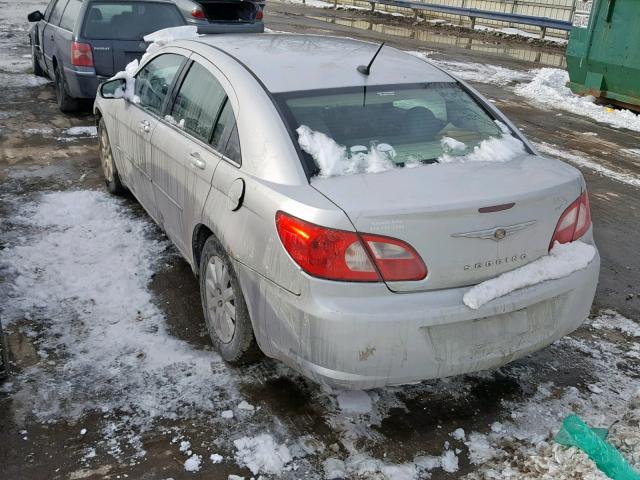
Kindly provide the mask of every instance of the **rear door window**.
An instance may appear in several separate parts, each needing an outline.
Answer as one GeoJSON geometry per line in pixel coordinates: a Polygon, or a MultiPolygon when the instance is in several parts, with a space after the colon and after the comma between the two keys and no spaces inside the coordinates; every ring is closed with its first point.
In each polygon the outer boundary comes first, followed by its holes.
{"type": "Polygon", "coordinates": [[[75,24],[82,6],[82,0],[69,0],[69,1],[65,9],[60,22],[60,27],[64,29],[69,31],[73,31],[75,24]]]}
{"type": "Polygon", "coordinates": [[[62,16],[62,14],[67,4],[67,0],[58,0],[55,6],[52,11],[50,16],[49,23],[53,25],[58,25],[59,22],[62,16]]]}
{"type": "Polygon", "coordinates": [[[241,155],[240,144],[237,127],[237,125],[234,121],[234,126],[229,137],[226,148],[225,152],[225,156],[239,164],[241,164],[241,155]]]}
{"type": "Polygon", "coordinates": [[[87,10],[83,30],[83,36],[90,39],[133,40],[142,40],[144,36],[161,29],[183,25],[187,24],[175,5],[168,3],[140,2],[92,2],[87,10]]]}
{"type": "Polygon", "coordinates": [[[220,152],[224,153],[229,136],[235,124],[235,118],[233,110],[229,101],[228,100],[225,104],[215,128],[211,143],[214,148],[220,152]]]}
{"type": "Polygon", "coordinates": [[[204,142],[208,142],[221,107],[226,97],[226,93],[221,85],[211,73],[199,64],[194,62],[190,68],[183,82],[171,111],[171,117],[186,131],[204,142]]]}
{"type": "Polygon", "coordinates": [[[135,86],[135,93],[140,99],[140,106],[158,115],[161,113],[163,104],[177,73],[186,57],[176,54],[164,54],[155,58],[143,67],[136,77],[135,86]]]}

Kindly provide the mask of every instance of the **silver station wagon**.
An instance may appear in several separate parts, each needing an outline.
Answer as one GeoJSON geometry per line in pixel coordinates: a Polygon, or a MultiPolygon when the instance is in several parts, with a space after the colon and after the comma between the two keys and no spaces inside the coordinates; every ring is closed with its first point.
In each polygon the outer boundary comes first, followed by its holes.
{"type": "Polygon", "coordinates": [[[246,363],[265,355],[278,359],[316,381],[340,388],[366,388],[407,383],[494,368],[540,349],[578,328],[589,314],[600,270],[597,251],[587,266],[565,276],[512,291],[477,308],[467,307],[462,298],[473,286],[546,256],[554,242],[594,244],[585,181],[578,170],[562,162],[542,157],[504,115],[468,85],[423,60],[392,48],[352,40],[306,35],[224,35],[175,41],[154,51],[135,72],[135,97],[122,98],[127,86],[122,78],[102,84],[95,104],[101,159],[108,190],[117,194],[128,188],[175,244],[199,278],[206,325],[214,345],[227,362],[246,363]]]}

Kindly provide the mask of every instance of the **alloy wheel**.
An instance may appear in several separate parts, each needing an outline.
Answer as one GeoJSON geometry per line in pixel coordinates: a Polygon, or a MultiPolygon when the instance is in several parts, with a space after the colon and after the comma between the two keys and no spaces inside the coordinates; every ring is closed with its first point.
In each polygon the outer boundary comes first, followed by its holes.
{"type": "Polygon", "coordinates": [[[221,258],[214,255],[209,259],[206,270],[205,287],[208,315],[206,316],[207,326],[219,338],[221,342],[226,344],[231,342],[235,334],[236,328],[236,320],[235,297],[228,268],[221,258]]]}
{"type": "Polygon", "coordinates": [[[113,181],[113,160],[110,146],[106,130],[103,127],[100,134],[100,157],[104,175],[106,181],[110,183],[113,181]]]}

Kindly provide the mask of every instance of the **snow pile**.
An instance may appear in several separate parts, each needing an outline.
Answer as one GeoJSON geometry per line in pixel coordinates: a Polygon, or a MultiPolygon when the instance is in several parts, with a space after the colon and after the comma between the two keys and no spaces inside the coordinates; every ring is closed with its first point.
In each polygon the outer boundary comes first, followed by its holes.
{"type": "Polygon", "coordinates": [[[640,187],[640,176],[630,173],[616,171],[603,165],[601,159],[589,159],[586,155],[580,156],[555,147],[546,143],[541,142],[534,145],[541,153],[566,160],[578,166],[589,169],[601,175],[623,183],[631,185],[635,187],[640,187]]]}
{"type": "Polygon", "coordinates": [[[213,464],[218,464],[222,462],[223,460],[223,456],[219,454],[215,454],[215,453],[210,455],[210,459],[213,464]]]}
{"type": "Polygon", "coordinates": [[[526,393],[523,397],[512,400],[502,400],[501,405],[506,411],[499,429],[494,427],[487,433],[472,432],[466,444],[470,451],[470,462],[478,467],[476,472],[465,477],[470,480],[496,480],[500,479],[527,480],[583,479],[598,480],[606,478],[586,456],[575,450],[554,445],[553,439],[567,414],[579,414],[590,427],[610,428],[607,441],[619,448],[622,454],[635,468],[639,468],[640,452],[640,393],[636,376],[640,373],[638,360],[627,355],[640,347],[635,337],[616,338],[613,343],[608,336],[600,334],[602,328],[616,329],[624,323],[624,317],[609,311],[589,319],[579,334],[558,340],[545,351],[501,369],[501,373],[518,382],[526,393]],[[558,385],[540,380],[548,378],[549,369],[574,377],[570,384],[558,385]],[[589,384],[598,388],[579,389],[574,384],[580,386],[585,375],[589,384]]]}
{"type": "Polygon", "coordinates": [[[392,160],[395,156],[395,152],[392,147],[387,144],[380,144],[367,147],[352,147],[348,154],[346,147],[340,145],[322,132],[315,131],[303,124],[297,130],[300,147],[315,160],[320,169],[320,176],[325,177],[338,176],[362,173],[378,173],[395,168],[392,160]]]}
{"type": "Polygon", "coordinates": [[[390,480],[417,480],[419,468],[414,463],[394,464],[375,459],[363,454],[356,454],[349,458],[346,463],[347,472],[353,477],[358,478],[370,478],[390,480]]]}
{"type": "Polygon", "coordinates": [[[184,463],[184,469],[189,472],[197,472],[200,470],[201,466],[202,458],[200,455],[194,454],[188,458],[184,463]]]}
{"type": "Polygon", "coordinates": [[[563,70],[551,68],[543,68],[535,71],[535,76],[531,82],[517,86],[514,92],[537,103],[565,110],[575,114],[585,116],[599,122],[605,123],[617,128],[625,128],[640,132],[640,115],[635,114],[628,110],[617,110],[595,104],[593,97],[582,97],[573,93],[566,85],[569,80],[568,73],[563,70]]]}
{"type": "Polygon", "coordinates": [[[640,472],[640,389],[636,394],[629,404],[629,409],[624,415],[619,422],[614,423],[609,430],[607,441],[618,449],[633,468],[640,472]]]}
{"type": "Polygon", "coordinates": [[[321,0],[305,0],[304,2],[301,0],[285,0],[284,4],[285,3],[298,4],[304,4],[308,7],[321,8],[333,8],[333,3],[326,2],[321,0]]]}
{"type": "Polygon", "coordinates": [[[343,391],[337,394],[336,398],[340,409],[344,412],[349,413],[363,414],[371,412],[372,408],[372,400],[366,391],[359,391],[355,390],[353,391],[343,391]]]}
{"type": "Polygon", "coordinates": [[[541,442],[534,451],[523,455],[520,451],[508,459],[504,460],[496,467],[469,474],[465,478],[469,480],[550,480],[562,479],[581,480],[608,480],[607,476],[602,473],[586,454],[575,448],[567,448],[553,442],[541,442]]]}
{"type": "Polygon", "coordinates": [[[417,457],[413,462],[424,471],[430,471],[439,468],[449,473],[454,473],[458,471],[459,465],[458,457],[454,451],[447,449],[446,448],[440,457],[430,456],[425,456],[417,457]]]}
{"type": "Polygon", "coordinates": [[[73,127],[67,129],[63,131],[64,134],[74,136],[86,136],[97,137],[97,126],[77,126],[73,127]]]}
{"type": "Polygon", "coordinates": [[[135,59],[125,66],[125,70],[115,74],[110,80],[125,79],[125,89],[118,88],[115,93],[115,98],[123,98],[133,103],[140,103],[139,97],[135,95],[135,75],[140,64],[144,62],[153,52],[173,41],[180,40],[198,38],[197,26],[180,26],[178,27],[172,27],[160,30],[147,35],[143,38],[145,42],[152,42],[147,48],[140,60],[135,59]]]}
{"type": "Polygon", "coordinates": [[[334,458],[329,457],[323,462],[324,476],[324,480],[339,480],[343,479],[347,476],[346,467],[345,463],[341,460],[334,458]]]}
{"type": "Polygon", "coordinates": [[[255,407],[244,400],[242,400],[237,406],[238,409],[241,410],[250,411],[254,411],[255,409],[255,407]]]}
{"type": "MultiPolygon", "coordinates": [[[[524,452],[516,450],[515,455],[500,451],[504,459],[496,465],[468,475],[467,480],[483,479],[488,480],[510,479],[517,480],[539,479],[546,480],[564,479],[587,480],[607,480],[608,478],[585,453],[574,447],[564,447],[551,440],[539,442],[531,451],[524,452]]],[[[632,467],[640,467],[640,404],[640,391],[630,401],[625,414],[611,426],[606,440],[619,450],[632,467]]],[[[474,464],[481,465],[491,460],[492,454],[481,458],[470,457],[474,464]]],[[[508,439],[504,438],[500,441],[513,448],[513,443],[508,439]]],[[[485,438],[484,442],[489,443],[485,438]]]]}
{"type": "Polygon", "coordinates": [[[616,330],[628,336],[636,338],[640,338],[640,324],[629,319],[612,310],[606,309],[600,312],[600,316],[592,322],[592,326],[596,329],[600,330],[603,329],[616,330]]]}
{"type": "Polygon", "coordinates": [[[464,302],[469,308],[477,309],[494,299],[498,298],[519,289],[534,285],[544,281],[562,278],[586,267],[594,259],[596,252],[595,247],[580,241],[576,241],[564,244],[556,243],[548,254],[528,264],[481,283],[471,288],[463,297],[464,302]]]}
{"type": "Polygon", "coordinates": [[[438,159],[438,163],[456,163],[479,162],[498,162],[502,163],[510,161],[526,153],[524,145],[521,141],[513,136],[506,130],[506,126],[502,125],[503,133],[500,137],[493,137],[484,140],[474,147],[472,151],[464,153],[467,147],[464,143],[449,137],[442,137],[441,143],[444,153],[438,159]]]}
{"type": "Polygon", "coordinates": [[[277,443],[270,434],[262,434],[255,437],[245,437],[235,440],[234,444],[237,450],[235,457],[238,465],[247,467],[255,476],[259,473],[277,475],[281,474],[282,472],[292,460],[290,452],[286,445],[277,443]]]}
{"type": "MultiPolygon", "coordinates": [[[[199,414],[209,417],[220,400],[235,395],[236,391],[221,359],[212,352],[195,350],[189,344],[170,335],[165,320],[148,285],[159,265],[167,259],[167,243],[150,238],[153,228],[148,220],[131,216],[125,203],[102,192],[92,191],[70,191],[43,194],[37,202],[23,204],[19,216],[10,219],[22,232],[21,241],[0,251],[0,272],[12,281],[1,306],[3,323],[31,317],[42,332],[38,340],[40,349],[63,359],[64,368],[49,368],[41,362],[16,378],[14,401],[19,415],[32,414],[41,421],[73,420],[90,411],[101,412],[106,426],[105,437],[114,438],[126,430],[139,432],[152,427],[155,419],[195,418],[199,414]]],[[[139,443],[139,436],[134,434],[134,443],[139,443]]]]}
{"type": "Polygon", "coordinates": [[[44,128],[28,128],[23,130],[23,133],[27,135],[48,135],[52,134],[54,130],[51,128],[46,127],[44,128]]]}
{"type": "Polygon", "coordinates": [[[19,89],[31,87],[38,87],[52,82],[47,77],[37,77],[30,73],[18,74],[0,72],[0,84],[5,88],[14,88],[19,89]]]}
{"type": "Polygon", "coordinates": [[[463,80],[473,82],[491,84],[502,86],[508,85],[517,82],[528,81],[533,78],[533,74],[528,71],[519,71],[495,65],[471,62],[462,62],[438,60],[431,58],[428,53],[420,51],[407,51],[407,53],[426,60],[430,63],[450,73],[463,80]]]}

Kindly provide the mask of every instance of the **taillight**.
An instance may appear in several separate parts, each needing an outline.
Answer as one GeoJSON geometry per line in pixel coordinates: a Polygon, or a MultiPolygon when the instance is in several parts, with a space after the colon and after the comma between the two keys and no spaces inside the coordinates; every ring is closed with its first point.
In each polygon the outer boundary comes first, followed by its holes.
{"type": "Polygon", "coordinates": [[[197,7],[192,9],[191,14],[192,17],[198,19],[206,19],[206,17],[204,11],[200,8],[197,7]]]}
{"type": "Polygon", "coordinates": [[[262,20],[264,15],[263,11],[262,9],[258,9],[258,10],[255,17],[256,20],[262,20]]]}
{"type": "Polygon", "coordinates": [[[368,248],[382,276],[385,281],[402,281],[421,280],[425,278],[427,274],[427,270],[425,265],[418,253],[409,245],[397,239],[369,234],[362,234],[361,237],[365,244],[368,248]]]}
{"type": "Polygon", "coordinates": [[[412,247],[397,239],[369,234],[362,234],[319,226],[278,211],[276,218],[276,226],[283,245],[291,257],[303,270],[311,275],[326,279],[335,280],[367,282],[420,280],[426,277],[427,271],[422,260],[412,247]]]}
{"type": "Polygon", "coordinates": [[[563,213],[558,222],[549,247],[550,250],[556,242],[563,243],[568,243],[579,239],[588,231],[591,225],[591,215],[588,195],[585,190],[563,213]]]}
{"type": "Polygon", "coordinates": [[[73,41],[71,47],[71,61],[72,65],[77,66],[94,67],[91,45],[73,41]]]}

